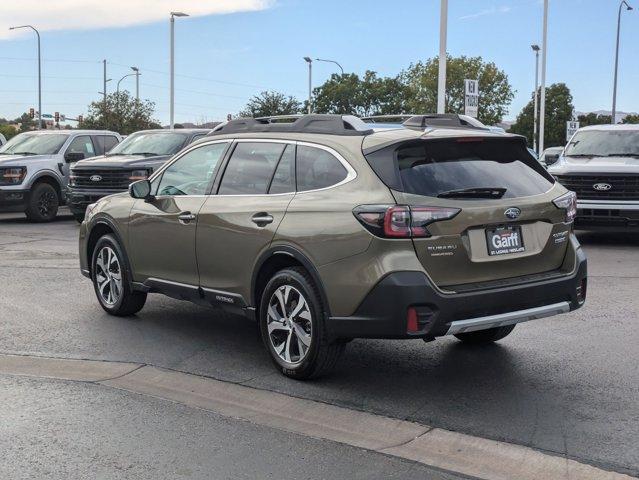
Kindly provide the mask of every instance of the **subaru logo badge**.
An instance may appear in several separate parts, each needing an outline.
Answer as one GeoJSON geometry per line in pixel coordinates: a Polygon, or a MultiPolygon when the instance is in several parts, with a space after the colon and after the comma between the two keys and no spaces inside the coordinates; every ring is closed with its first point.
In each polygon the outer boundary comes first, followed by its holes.
{"type": "Polygon", "coordinates": [[[597,183],[593,185],[593,189],[599,191],[607,191],[612,189],[612,185],[608,183],[597,183]]]}
{"type": "Polygon", "coordinates": [[[505,210],[504,215],[509,219],[513,220],[519,217],[521,213],[521,209],[514,207],[512,207],[505,210]]]}
{"type": "Polygon", "coordinates": [[[90,180],[94,182],[98,182],[102,180],[102,177],[99,175],[92,175],[90,178],[90,180]]]}

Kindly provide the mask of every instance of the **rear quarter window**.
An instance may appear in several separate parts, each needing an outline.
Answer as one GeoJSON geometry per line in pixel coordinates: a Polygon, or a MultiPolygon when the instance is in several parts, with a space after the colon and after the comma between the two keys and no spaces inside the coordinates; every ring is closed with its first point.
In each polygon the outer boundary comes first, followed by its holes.
{"type": "Polygon", "coordinates": [[[299,145],[297,148],[296,170],[297,174],[297,190],[299,192],[326,188],[337,184],[345,180],[348,174],[347,170],[337,158],[328,151],[314,147],[299,145]]]}
{"type": "Polygon", "coordinates": [[[458,138],[441,140],[423,140],[408,142],[388,147],[365,156],[369,163],[378,175],[390,188],[407,193],[435,197],[452,191],[470,189],[505,189],[501,198],[514,198],[544,193],[552,187],[554,180],[536,160],[530,156],[524,145],[517,140],[505,139],[471,139],[458,138]]]}

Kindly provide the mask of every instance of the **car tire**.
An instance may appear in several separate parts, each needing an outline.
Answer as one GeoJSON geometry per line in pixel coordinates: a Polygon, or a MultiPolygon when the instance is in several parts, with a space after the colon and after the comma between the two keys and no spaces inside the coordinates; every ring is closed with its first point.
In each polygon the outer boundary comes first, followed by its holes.
{"type": "Polygon", "coordinates": [[[142,309],[146,301],[147,296],[146,292],[132,291],[129,271],[123,251],[116,238],[112,235],[104,235],[97,242],[92,255],[92,279],[96,295],[101,306],[107,313],[117,316],[127,316],[135,314],[142,309]]]}
{"type": "Polygon", "coordinates": [[[277,272],[266,285],[261,297],[259,312],[259,321],[263,342],[277,368],[286,376],[300,380],[315,378],[328,374],[335,366],[345,349],[345,343],[329,340],[326,328],[326,311],[321,300],[318,289],[313,280],[305,269],[298,267],[290,267],[277,272]]]}
{"type": "Polygon", "coordinates": [[[60,203],[60,199],[56,190],[51,184],[42,182],[35,185],[30,194],[25,213],[29,221],[40,223],[49,222],[55,219],[60,203]]]}
{"type": "Polygon", "coordinates": [[[502,339],[511,333],[514,329],[516,325],[507,325],[505,326],[470,332],[455,334],[456,339],[468,344],[486,344],[495,342],[502,339]]]}

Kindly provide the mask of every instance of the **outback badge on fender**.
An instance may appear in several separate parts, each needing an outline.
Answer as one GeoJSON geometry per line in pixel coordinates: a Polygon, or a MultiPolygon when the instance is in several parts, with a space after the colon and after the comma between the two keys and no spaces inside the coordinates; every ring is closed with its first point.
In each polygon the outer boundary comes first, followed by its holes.
{"type": "Polygon", "coordinates": [[[504,215],[509,219],[513,220],[519,217],[521,213],[520,209],[516,207],[510,207],[504,211],[504,215]]]}
{"type": "Polygon", "coordinates": [[[98,182],[102,180],[102,177],[99,175],[92,175],[90,178],[90,180],[94,182],[98,182]]]}

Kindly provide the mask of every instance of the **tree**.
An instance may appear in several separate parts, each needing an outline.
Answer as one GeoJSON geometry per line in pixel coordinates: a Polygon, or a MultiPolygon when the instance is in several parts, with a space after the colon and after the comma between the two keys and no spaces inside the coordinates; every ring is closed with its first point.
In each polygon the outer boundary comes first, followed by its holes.
{"type": "Polygon", "coordinates": [[[623,124],[639,124],[639,114],[628,114],[622,121],[623,124]]]}
{"type": "Polygon", "coordinates": [[[314,110],[319,113],[350,114],[360,116],[403,113],[404,109],[406,89],[398,78],[384,77],[378,77],[376,72],[366,71],[362,79],[355,73],[339,75],[334,74],[322,85],[314,89],[314,110]]]}
{"type": "Polygon", "coordinates": [[[161,128],[160,124],[152,118],[154,113],[155,106],[154,102],[137,100],[130,95],[128,91],[121,91],[108,94],[106,98],[106,103],[102,100],[92,102],[88,108],[88,114],[79,126],[80,128],[93,129],[109,129],[127,135],[136,131],[140,130],[156,128],[161,128]]]}
{"type": "MultiPolygon", "coordinates": [[[[573,98],[568,87],[563,83],[555,83],[546,88],[546,104],[544,138],[544,147],[561,146],[565,145],[566,141],[566,122],[572,120],[573,110],[573,98]]],[[[533,123],[534,97],[531,93],[531,99],[518,115],[516,121],[509,130],[509,132],[526,136],[530,145],[533,145],[533,123]]]]}
{"type": "MultiPolygon", "coordinates": [[[[445,111],[451,113],[464,113],[465,94],[464,79],[479,79],[479,96],[478,119],[488,125],[494,125],[500,122],[508,110],[508,106],[514,97],[514,92],[508,80],[507,75],[492,62],[484,62],[482,57],[468,57],[464,56],[456,57],[447,56],[447,73],[445,111]]],[[[439,64],[438,57],[434,57],[425,61],[412,64],[405,70],[400,73],[400,79],[408,90],[405,108],[411,113],[434,113],[437,109],[437,89],[439,64]]]]}
{"type": "Polygon", "coordinates": [[[244,109],[239,112],[239,117],[259,117],[283,115],[288,115],[300,113],[302,106],[301,102],[292,96],[287,96],[282,93],[274,91],[262,91],[259,95],[255,95],[249,100],[244,109]]]}
{"type": "Polygon", "coordinates": [[[18,132],[14,127],[7,124],[0,124],[0,134],[1,134],[8,140],[14,136],[19,133],[18,132]]]}
{"type": "Polygon", "coordinates": [[[607,115],[597,114],[593,112],[588,113],[580,115],[577,118],[580,124],[580,127],[592,125],[607,124],[611,124],[611,115],[607,115]]]}

